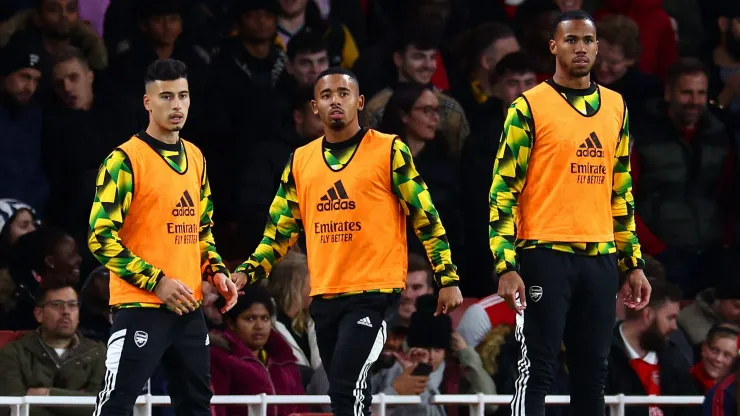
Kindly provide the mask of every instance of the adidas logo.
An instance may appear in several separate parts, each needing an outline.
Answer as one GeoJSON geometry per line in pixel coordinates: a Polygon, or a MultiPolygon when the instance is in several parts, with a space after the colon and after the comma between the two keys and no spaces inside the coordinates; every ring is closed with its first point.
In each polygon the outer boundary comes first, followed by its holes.
{"type": "Polygon", "coordinates": [[[172,215],[177,217],[182,216],[195,216],[195,206],[193,201],[187,189],[180,198],[179,202],[175,206],[175,207],[172,211],[172,215]]]}
{"type": "Polygon", "coordinates": [[[370,320],[369,317],[367,317],[360,319],[357,323],[357,324],[369,327],[370,328],[372,328],[372,325],[370,320]]]}
{"type": "Polygon", "coordinates": [[[339,181],[335,182],[334,186],[328,189],[325,195],[321,197],[319,202],[316,207],[319,212],[341,210],[354,210],[356,206],[355,202],[349,199],[349,198],[340,179],[339,181]]]}
{"type": "Polygon", "coordinates": [[[603,148],[595,132],[592,132],[579,147],[576,153],[577,157],[604,157],[603,148]]]}

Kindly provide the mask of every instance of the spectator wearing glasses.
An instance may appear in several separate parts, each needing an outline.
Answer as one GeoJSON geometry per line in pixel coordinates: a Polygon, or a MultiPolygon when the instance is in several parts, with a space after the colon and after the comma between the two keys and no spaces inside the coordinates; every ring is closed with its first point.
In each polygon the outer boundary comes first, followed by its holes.
{"type": "MultiPolygon", "coordinates": [[[[77,332],[79,320],[79,303],[76,291],[69,283],[62,280],[47,280],[41,287],[33,314],[40,327],[37,330],[5,346],[0,352],[0,367],[4,373],[0,380],[0,396],[78,396],[93,395],[98,392],[105,370],[105,346],[86,338],[77,332]]],[[[34,406],[31,415],[38,416],[74,416],[90,415],[90,409],[71,407],[60,408],[34,406]]]]}
{"type": "MultiPolygon", "coordinates": [[[[458,204],[459,197],[458,172],[456,161],[450,157],[450,144],[444,140],[438,130],[441,120],[441,100],[430,85],[410,83],[397,85],[386,105],[378,130],[385,133],[398,135],[408,146],[411,151],[417,171],[424,179],[430,192],[434,197],[435,205],[445,224],[451,224],[446,229],[450,243],[456,250],[462,243],[462,235],[455,230],[461,230],[461,215],[458,204]]],[[[408,222],[407,227],[407,238],[409,250],[420,255],[426,255],[425,247],[414,235],[415,224],[408,222]]]]}

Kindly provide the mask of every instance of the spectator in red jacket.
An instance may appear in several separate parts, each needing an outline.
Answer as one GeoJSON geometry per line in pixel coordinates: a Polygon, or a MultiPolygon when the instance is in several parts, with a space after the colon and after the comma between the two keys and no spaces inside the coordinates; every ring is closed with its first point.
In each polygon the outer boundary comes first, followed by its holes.
{"type": "MultiPolygon", "coordinates": [[[[253,285],[245,288],[237,303],[226,315],[226,329],[222,332],[211,332],[210,337],[212,342],[211,353],[211,371],[214,394],[219,395],[257,395],[263,393],[273,395],[303,395],[304,391],[299,370],[291,347],[273,327],[274,306],[268,291],[261,286],[253,285]]],[[[247,416],[249,412],[247,406],[216,406],[216,416],[247,416]]],[[[303,405],[282,405],[268,409],[268,414],[281,416],[308,410],[303,405]]]]}
{"type": "Polygon", "coordinates": [[[597,20],[607,15],[618,14],[630,17],[638,24],[640,31],[640,42],[642,46],[642,52],[639,59],[639,69],[644,72],[665,78],[669,68],[678,58],[678,44],[670,17],[662,7],[662,0],[606,0],[603,7],[596,12],[594,16],[597,20]]]}
{"type": "Polygon", "coordinates": [[[701,353],[701,359],[695,366],[691,368],[690,373],[696,383],[697,387],[702,394],[706,394],[717,382],[729,374],[736,358],[738,353],[738,335],[737,327],[731,324],[714,325],[708,332],[706,341],[702,342],[701,353]]]}

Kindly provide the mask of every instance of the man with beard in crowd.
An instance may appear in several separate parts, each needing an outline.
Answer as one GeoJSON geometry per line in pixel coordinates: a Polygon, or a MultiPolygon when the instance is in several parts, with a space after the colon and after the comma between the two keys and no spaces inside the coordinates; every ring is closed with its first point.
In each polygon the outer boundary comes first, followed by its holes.
{"type": "MultiPolygon", "coordinates": [[[[616,325],[608,361],[608,373],[605,394],[681,396],[698,395],[695,384],[690,376],[688,363],[678,350],[675,344],[669,341],[669,335],[677,329],[677,316],[680,309],[681,292],[679,287],[665,281],[651,279],[652,294],[648,305],[641,310],[627,309],[625,320],[616,325]],[[641,384],[633,383],[638,378],[641,384]]],[[[647,407],[632,407],[625,411],[627,416],[640,415],[693,415],[701,410],[694,407],[682,407],[672,408],[651,406],[649,410],[647,407]]]]}
{"type": "Polygon", "coordinates": [[[635,222],[644,252],[653,256],[662,263],[670,280],[681,287],[684,297],[693,298],[696,294],[712,285],[712,271],[707,270],[707,265],[715,265],[723,245],[729,242],[733,211],[731,202],[736,160],[738,156],[736,143],[740,143],[738,134],[727,129],[726,125],[707,108],[708,75],[706,67],[696,58],[682,58],[670,68],[663,98],[648,101],[642,114],[641,121],[634,124],[633,133],[641,140],[636,140],[631,156],[631,164],[635,198],[639,203],[636,209],[635,222]]]}

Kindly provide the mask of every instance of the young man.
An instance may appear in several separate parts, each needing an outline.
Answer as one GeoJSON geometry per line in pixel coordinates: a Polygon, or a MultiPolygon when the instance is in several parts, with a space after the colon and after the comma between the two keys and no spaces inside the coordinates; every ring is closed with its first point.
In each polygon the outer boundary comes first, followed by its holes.
{"type": "Polygon", "coordinates": [[[149,113],[149,125],[111,153],[103,163],[98,175],[96,194],[91,214],[88,245],[91,251],[110,271],[110,304],[115,312],[108,346],[104,384],[98,396],[94,415],[129,415],[142,388],[160,362],[168,373],[170,394],[176,413],[210,416],[210,375],[209,340],[201,305],[203,279],[215,285],[227,301],[223,312],[231,308],[237,300],[237,291],[216,250],[211,231],[213,210],[204,157],[197,147],[178,136],[187,118],[190,101],[186,66],[181,61],[156,60],[146,71],[144,106],[149,113]]]}
{"type": "Polygon", "coordinates": [[[544,405],[561,343],[564,339],[572,384],[572,409],[575,414],[604,414],[604,382],[616,311],[614,299],[618,289],[618,264],[629,272],[621,293],[628,307],[642,309],[650,299],[650,285],[641,269],[644,264],[635,230],[633,202],[629,169],[629,138],[627,110],[621,95],[590,82],[590,73],[598,48],[594,21],[585,11],[566,12],[557,19],[549,51],[558,58],[554,78],[525,92],[510,107],[495,162],[490,198],[490,242],[499,279],[498,292],[516,312],[516,338],[521,343],[520,372],[512,405],[514,415],[544,415],[544,405]]]}
{"type": "Polygon", "coordinates": [[[317,339],[322,361],[330,382],[329,394],[334,415],[370,415],[371,396],[367,373],[382,351],[386,338],[386,321],[389,306],[394,306],[405,285],[407,268],[406,215],[410,216],[418,237],[423,242],[434,271],[436,284],[440,287],[437,314],[450,312],[463,302],[446,235],[426,186],[415,169],[410,150],[398,137],[359,127],[358,114],[365,104],[356,77],[345,69],[330,68],[319,75],[314,85],[313,111],[323,120],[325,135],[296,150],[288,161],[275,199],[270,208],[270,217],[260,244],[247,261],[235,270],[236,287],[267,277],[275,264],[298,238],[301,233],[305,233],[313,301],[309,311],[316,324],[317,339]]]}

